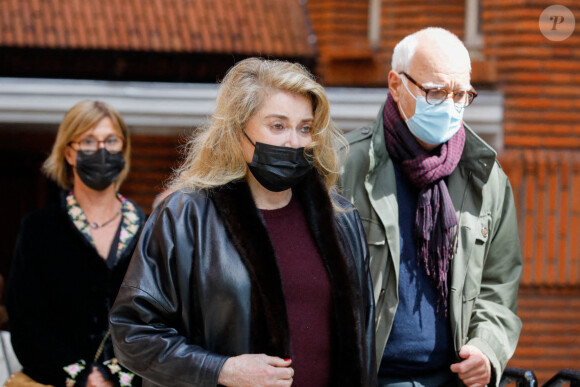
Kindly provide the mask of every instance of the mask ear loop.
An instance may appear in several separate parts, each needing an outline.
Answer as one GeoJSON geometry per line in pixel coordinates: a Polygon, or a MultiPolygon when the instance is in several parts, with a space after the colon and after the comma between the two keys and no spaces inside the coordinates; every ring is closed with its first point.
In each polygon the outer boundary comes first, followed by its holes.
{"type": "Polygon", "coordinates": [[[250,138],[245,131],[246,130],[242,130],[243,133],[250,142],[255,148],[256,145],[255,144],[250,138]]]}
{"type": "Polygon", "coordinates": [[[402,79],[401,83],[402,82],[405,88],[413,99],[416,101],[417,101],[418,97],[413,94],[410,90],[407,85],[407,79],[402,79]]]}
{"type": "MultiPolygon", "coordinates": [[[[406,83],[407,83],[407,79],[403,79],[403,78],[400,74],[399,76],[401,79],[401,81],[407,91],[412,98],[413,98],[416,102],[418,97],[414,96],[412,92],[409,89],[406,83]]],[[[404,118],[406,123],[409,120],[406,115],[400,104],[400,99],[399,97],[399,102],[397,102],[398,107],[404,118]]]]}

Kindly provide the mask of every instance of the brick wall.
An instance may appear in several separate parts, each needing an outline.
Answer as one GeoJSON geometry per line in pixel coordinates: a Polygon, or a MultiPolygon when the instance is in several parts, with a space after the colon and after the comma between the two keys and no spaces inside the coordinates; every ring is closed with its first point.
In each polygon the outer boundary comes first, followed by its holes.
{"type": "Polygon", "coordinates": [[[522,332],[517,350],[509,365],[534,370],[541,385],[560,369],[567,368],[580,369],[580,353],[578,349],[580,333],[580,202],[577,197],[580,192],[580,151],[576,149],[532,148],[528,146],[508,149],[500,157],[500,161],[512,184],[518,212],[520,237],[524,262],[518,306],[518,313],[523,323],[522,332]]]}
{"type": "MultiPolygon", "coordinates": [[[[580,354],[578,348],[580,333],[580,203],[580,83],[580,34],[578,30],[567,39],[560,42],[551,41],[542,35],[538,22],[541,12],[547,7],[556,3],[550,1],[484,0],[482,18],[485,57],[494,63],[497,71],[497,82],[494,86],[504,91],[504,135],[506,151],[501,157],[502,165],[510,177],[518,205],[520,232],[524,264],[519,303],[519,314],[524,324],[518,348],[510,365],[533,369],[541,383],[547,381],[558,369],[569,368],[580,369],[580,354]]],[[[580,21],[579,2],[558,0],[557,4],[566,6],[575,14],[576,22],[580,21]]]]}
{"type": "Polygon", "coordinates": [[[516,352],[509,365],[533,370],[541,386],[560,369],[580,369],[580,306],[580,290],[576,287],[527,287],[521,287],[519,294],[519,309],[518,314],[524,323],[516,352]]]}
{"type": "Polygon", "coordinates": [[[390,68],[391,53],[396,43],[409,33],[430,25],[443,26],[462,37],[465,8],[463,1],[449,1],[437,2],[422,0],[410,2],[403,0],[382,0],[380,8],[381,16],[379,45],[375,48],[371,47],[368,37],[368,20],[369,0],[308,0],[307,4],[314,31],[317,36],[319,55],[318,66],[316,70],[324,84],[330,86],[375,86],[384,87],[387,82],[387,75],[390,68]]]}
{"type": "Polygon", "coordinates": [[[580,202],[577,197],[580,190],[580,151],[567,149],[558,150],[521,148],[508,150],[501,155],[501,162],[513,185],[515,198],[519,212],[522,253],[526,264],[523,269],[522,286],[580,287],[580,202]]]}
{"type": "Polygon", "coordinates": [[[308,0],[307,7],[311,21],[313,30],[316,35],[319,53],[316,73],[321,76],[321,81],[327,85],[350,85],[369,86],[378,84],[383,67],[375,59],[376,52],[371,51],[367,40],[368,0],[308,0]]]}
{"type": "MultiPolygon", "coordinates": [[[[545,38],[539,30],[538,20],[541,13],[546,7],[555,3],[551,1],[484,0],[483,16],[484,53],[488,58],[492,58],[497,64],[498,87],[505,91],[505,147],[562,148],[580,148],[580,34],[577,26],[574,34],[564,41],[558,42],[545,38]]],[[[576,23],[580,23],[580,4],[576,1],[558,1],[557,4],[564,5],[575,13],[576,23]]]]}
{"type": "Polygon", "coordinates": [[[131,136],[132,142],[131,169],[128,177],[121,187],[120,192],[124,195],[136,201],[146,213],[151,213],[151,206],[156,195],[164,190],[164,185],[171,176],[173,168],[178,167],[181,159],[180,147],[185,143],[186,139],[178,136],[156,136],[136,134],[131,136]]]}

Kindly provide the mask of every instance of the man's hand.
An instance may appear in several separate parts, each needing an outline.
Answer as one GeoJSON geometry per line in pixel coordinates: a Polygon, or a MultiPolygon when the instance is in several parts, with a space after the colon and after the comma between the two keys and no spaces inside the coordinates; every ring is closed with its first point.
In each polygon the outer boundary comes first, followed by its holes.
{"type": "Polygon", "coordinates": [[[293,380],[294,370],[289,367],[291,363],[290,359],[285,360],[277,357],[273,357],[262,354],[248,354],[230,358],[224,363],[218,379],[219,384],[230,387],[287,387],[291,386],[293,380]]]}
{"type": "Polygon", "coordinates": [[[489,359],[476,347],[471,345],[464,345],[460,350],[459,355],[463,360],[460,362],[451,365],[451,371],[458,374],[459,377],[467,387],[483,387],[490,383],[491,377],[491,367],[489,359]]]}

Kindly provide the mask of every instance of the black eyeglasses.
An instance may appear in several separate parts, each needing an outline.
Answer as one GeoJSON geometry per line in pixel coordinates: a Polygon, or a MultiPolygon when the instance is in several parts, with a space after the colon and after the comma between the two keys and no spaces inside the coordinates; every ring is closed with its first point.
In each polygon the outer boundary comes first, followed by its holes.
{"type": "Polygon", "coordinates": [[[124,142],[122,139],[116,136],[110,136],[103,140],[98,140],[91,136],[90,136],[78,142],[73,141],[69,142],[69,145],[73,144],[77,144],[79,146],[79,150],[88,155],[96,153],[101,143],[103,143],[106,150],[111,153],[117,153],[123,151],[124,142]]]}
{"type": "Polygon", "coordinates": [[[478,94],[474,89],[467,91],[462,90],[456,91],[449,91],[443,88],[425,88],[405,72],[400,73],[408,79],[415,85],[424,92],[427,103],[434,105],[438,105],[444,102],[449,95],[453,95],[453,100],[457,108],[463,108],[470,105],[478,94]]]}

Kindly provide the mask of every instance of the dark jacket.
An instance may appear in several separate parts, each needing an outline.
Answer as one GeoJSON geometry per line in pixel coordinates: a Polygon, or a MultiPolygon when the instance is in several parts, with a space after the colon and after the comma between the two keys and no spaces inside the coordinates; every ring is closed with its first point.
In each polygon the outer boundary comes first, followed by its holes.
{"type": "MultiPolygon", "coordinates": [[[[134,236],[112,271],[90,243],[75,226],[67,212],[64,196],[61,203],[33,212],[23,219],[17,241],[10,279],[8,283],[7,304],[12,342],[15,353],[23,367],[23,372],[38,382],[63,387],[67,376],[62,367],[83,359],[91,362],[102,339],[108,329],[108,313],[117,293],[138,239],[134,236]]],[[[135,205],[139,214],[141,230],[145,220],[143,212],[135,205]]],[[[113,356],[111,347],[103,356],[113,356]]]]}
{"type": "MultiPolygon", "coordinates": [[[[146,225],[141,239],[111,313],[112,336],[117,356],[128,367],[143,377],[145,385],[184,386],[216,386],[220,370],[229,356],[251,353],[263,353],[284,358],[292,358],[287,317],[280,275],[273,247],[260,214],[255,205],[247,183],[243,181],[209,191],[176,192],[156,210],[146,225]]],[[[334,213],[329,196],[320,179],[313,173],[293,191],[301,203],[312,234],[328,271],[332,286],[333,308],[333,386],[373,386],[377,383],[374,349],[374,311],[371,282],[368,270],[368,252],[358,214],[344,198],[334,195],[333,200],[349,211],[334,213]]]]}

